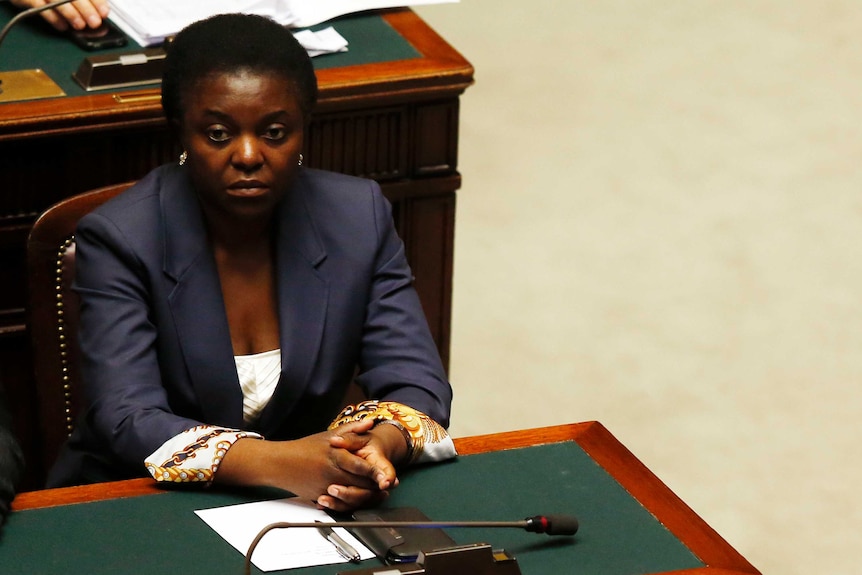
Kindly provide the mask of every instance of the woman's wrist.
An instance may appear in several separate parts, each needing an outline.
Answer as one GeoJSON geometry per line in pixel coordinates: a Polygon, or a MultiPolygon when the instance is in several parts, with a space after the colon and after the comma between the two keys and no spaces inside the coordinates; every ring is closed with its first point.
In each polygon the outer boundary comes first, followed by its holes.
{"type": "Polygon", "coordinates": [[[397,464],[402,464],[411,460],[412,454],[412,440],[409,433],[400,422],[390,419],[380,419],[375,422],[375,425],[370,432],[380,439],[383,442],[385,451],[389,460],[397,464]]]}
{"type": "Polygon", "coordinates": [[[259,439],[254,441],[245,438],[236,441],[226,453],[223,458],[218,472],[214,478],[215,482],[237,485],[260,484],[265,484],[265,479],[256,475],[260,470],[253,463],[261,461],[261,455],[266,452],[265,441],[259,439]]]}

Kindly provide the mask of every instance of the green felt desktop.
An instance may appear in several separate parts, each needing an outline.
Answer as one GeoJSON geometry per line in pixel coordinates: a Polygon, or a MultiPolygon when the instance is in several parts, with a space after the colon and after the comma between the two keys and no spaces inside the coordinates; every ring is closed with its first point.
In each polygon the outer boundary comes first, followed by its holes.
{"type": "MultiPolygon", "coordinates": [[[[485,542],[514,554],[524,575],[542,574],[630,575],[702,568],[703,563],[573,441],[464,456],[450,462],[416,468],[404,473],[387,506],[417,506],[435,521],[470,520],[514,521],[538,514],[570,514],[577,517],[581,527],[575,537],[553,537],[529,533],[519,529],[455,528],[447,530],[459,544],[485,542]]],[[[160,494],[13,512],[0,539],[0,574],[38,573],[42,575],[85,573],[92,575],[182,572],[240,575],[244,558],[194,514],[194,510],[283,496],[269,492],[227,492],[199,489],[180,489],[160,494]]],[[[352,569],[350,565],[330,565],[289,571],[298,575],[324,575],[352,569]]],[[[378,565],[374,559],[354,568],[378,565]]]]}

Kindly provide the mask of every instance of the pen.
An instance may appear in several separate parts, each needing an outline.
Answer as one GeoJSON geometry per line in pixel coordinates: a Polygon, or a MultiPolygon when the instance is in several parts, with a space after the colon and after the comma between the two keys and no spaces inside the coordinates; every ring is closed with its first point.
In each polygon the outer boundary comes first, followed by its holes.
{"type": "Polygon", "coordinates": [[[321,535],[334,545],[339,554],[349,561],[354,562],[360,562],[360,554],[349,544],[324,523],[319,521],[314,521],[321,524],[317,528],[317,529],[321,535]]]}

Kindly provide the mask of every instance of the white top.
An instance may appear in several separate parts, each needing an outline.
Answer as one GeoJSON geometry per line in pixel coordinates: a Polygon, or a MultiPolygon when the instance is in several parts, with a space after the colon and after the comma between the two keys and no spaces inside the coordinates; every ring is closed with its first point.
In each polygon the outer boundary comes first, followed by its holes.
{"type": "Polygon", "coordinates": [[[280,377],[281,367],[280,349],[273,350],[251,355],[235,356],[235,361],[240,384],[243,395],[243,417],[246,424],[254,423],[270,400],[280,377]]]}

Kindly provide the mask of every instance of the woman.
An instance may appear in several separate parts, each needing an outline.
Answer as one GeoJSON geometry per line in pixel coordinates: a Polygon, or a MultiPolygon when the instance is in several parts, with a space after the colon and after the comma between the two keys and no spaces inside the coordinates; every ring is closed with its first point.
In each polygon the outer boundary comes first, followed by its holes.
{"type": "Polygon", "coordinates": [[[185,150],[178,163],[156,169],[124,194],[84,218],[78,227],[76,288],[81,298],[81,347],[88,408],[48,480],[52,486],[143,475],[145,467],[158,480],[197,480],[228,484],[277,486],[338,511],[377,503],[397,483],[396,464],[452,457],[455,451],[444,427],[448,425],[451,391],[415,293],[402,244],[394,230],[389,206],[375,182],[302,167],[301,149],[318,88],[310,59],[288,30],[260,16],[221,15],[193,24],[177,35],[167,55],[162,88],[163,107],[185,150]],[[339,411],[345,391],[353,376],[373,402],[339,411]]]}

